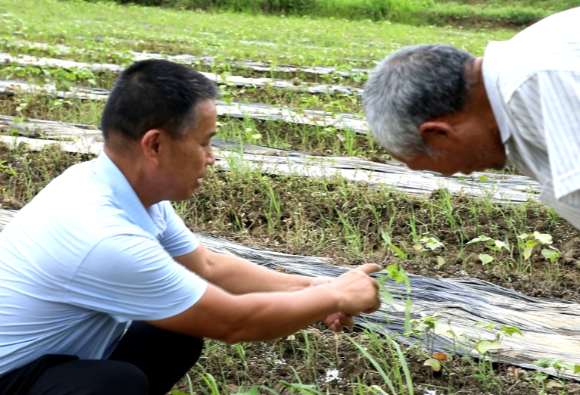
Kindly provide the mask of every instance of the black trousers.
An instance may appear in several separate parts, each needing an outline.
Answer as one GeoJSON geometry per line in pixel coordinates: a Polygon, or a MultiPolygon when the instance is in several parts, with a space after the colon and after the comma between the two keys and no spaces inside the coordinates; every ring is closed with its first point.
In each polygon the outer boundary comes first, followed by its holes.
{"type": "Polygon", "coordinates": [[[193,367],[199,358],[203,347],[203,339],[166,331],[142,322],[133,322],[117,346],[108,360],[80,360],[76,357],[63,355],[46,355],[26,365],[0,377],[0,395],[163,395],[169,391],[173,385],[193,367]]]}

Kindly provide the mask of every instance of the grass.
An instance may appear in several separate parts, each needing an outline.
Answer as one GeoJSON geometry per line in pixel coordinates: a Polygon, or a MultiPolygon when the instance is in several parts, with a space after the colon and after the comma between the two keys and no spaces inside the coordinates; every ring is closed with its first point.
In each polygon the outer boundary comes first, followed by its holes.
{"type": "Polygon", "coordinates": [[[486,30],[475,31],[433,27],[416,27],[388,22],[313,20],[293,17],[282,18],[262,15],[243,15],[228,13],[183,12],[169,9],[152,9],[144,7],[123,7],[113,3],[95,4],[79,1],[60,1],[30,0],[15,2],[1,0],[0,5],[1,21],[0,36],[6,40],[7,46],[17,38],[33,42],[45,42],[52,45],[59,44],[105,53],[105,59],[96,57],[92,59],[102,61],[117,56],[112,54],[129,50],[147,50],[215,56],[217,61],[227,58],[269,61],[273,64],[294,63],[310,66],[319,65],[349,67],[352,58],[379,59],[402,46],[421,43],[440,42],[455,45],[481,56],[485,44],[491,40],[503,40],[515,35],[513,30],[490,31],[486,30]],[[268,43],[273,45],[257,45],[256,41],[268,43]],[[115,33],[103,36],[103,31],[115,33]],[[142,23],[130,23],[137,20],[142,23]],[[66,20],[60,15],[67,15],[66,20]]]}
{"type": "MultiPolygon", "coordinates": [[[[553,0],[547,1],[531,0],[507,1],[503,0],[481,1],[466,0],[450,1],[424,0],[420,1],[404,0],[290,0],[281,1],[269,0],[241,1],[237,0],[136,0],[135,2],[142,5],[162,5],[168,7],[187,9],[209,9],[251,13],[267,13],[281,15],[305,16],[317,18],[333,18],[353,20],[393,21],[401,23],[446,25],[452,22],[456,24],[467,21],[472,24],[477,23],[489,26],[525,26],[553,13],[580,5],[579,0],[553,0]]],[[[127,3],[127,0],[117,0],[118,3],[127,3]]]]}
{"type": "MultiPolygon", "coordinates": [[[[424,199],[410,197],[385,186],[379,188],[338,178],[319,179],[293,176],[268,176],[232,155],[222,162],[229,170],[212,169],[202,187],[191,199],[174,205],[191,229],[283,252],[334,257],[342,264],[373,262],[397,266],[411,273],[442,277],[475,276],[537,296],[549,296],[578,301],[577,248],[580,234],[543,205],[531,202],[516,205],[497,205],[488,197],[474,199],[440,190],[424,199]],[[542,253],[555,247],[561,256],[542,253]],[[550,244],[545,235],[554,237],[550,244]]],[[[452,43],[481,56],[487,41],[509,39],[516,31],[404,25],[388,22],[354,21],[287,16],[241,15],[226,12],[184,11],[79,1],[24,0],[18,2],[0,0],[0,47],[3,51],[90,62],[105,62],[126,65],[131,61],[130,50],[211,55],[214,63],[193,62],[194,68],[226,75],[256,76],[301,81],[338,83],[363,86],[364,74],[357,80],[333,75],[316,79],[305,73],[277,73],[268,68],[261,73],[231,66],[234,61],[253,60],[274,65],[292,63],[304,66],[333,66],[343,70],[374,66],[377,60],[402,46],[428,42],[452,43]],[[42,49],[32,43],[47,43],[42,49]]],[[[524,372],[512,377],[489,362],[452,355],[438,374],[422,364],[433,357],[425,319],[415,330],[426,331],[426,341],[411,348],[372,332],[335,335],[316,326],[276,342],[229,345],[209,341],[207,354],[178,390],[186,394],[419,394],[428,387],[442,393],[480,393],[503,394],[515,386],[524,393],[546,393],[549,381],[524,372]],[[328,373],[336,371],[340,379],[328,381],[328,373]]],[[[228,140],[327,155],[355,156],[380,162],[387,159],[386,153],[364,135],[327,128],[221,117],[218,137],[228,140]]],[[[17,208],[34,197],[46,184],[72,164],[92,158],[88,156],[69,154],[53,148],[33,154],[23,146],[11,151],[0,144],[0,202],[6,207],[17,208]]],[[[99,124],[103,102],[28,95],[1,98],[0,114],[95,125],[99,124]]],[[[360,100],[353,96],[315,95],[269,88],[239,88],[223,85],[224,99],[361,114],[360,100]]],[[[116,75],[105,73],[83,73],[72,69],[23,68],[1,65],[0,78],[18,78],[37,83],[56,82],[63,90],[77,84],[109,88],[116,75]]],[[[471,10],[536,7],[532,0],[509,3],[497,0],[485,6],[476,2],[433,2],[430,11],[471,10]]],[[[561,2],[549,1],[542,9],[562,6],[561,2]]]]}

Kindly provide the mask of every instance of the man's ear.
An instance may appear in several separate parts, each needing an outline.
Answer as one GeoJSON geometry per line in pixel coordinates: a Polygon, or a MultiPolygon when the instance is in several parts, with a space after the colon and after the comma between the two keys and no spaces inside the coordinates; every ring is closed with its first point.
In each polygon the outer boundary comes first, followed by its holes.
{"type": "Polygon", "coordinates": [[[458,137],[457,131],[450,123],[443,121],[427,121],[419,126],[419,130],[426,144],[430,146],[435,147],[455,142],[458,137]]]}
{"type": "Polygon", "coordinates": [[[151,129],[142,136],[140,145],[143,153],[146,159],[150,161],[156,165],[159,165],[160,146],[163,139],[164,135],[162,131],[158,129],[151,129]]]}

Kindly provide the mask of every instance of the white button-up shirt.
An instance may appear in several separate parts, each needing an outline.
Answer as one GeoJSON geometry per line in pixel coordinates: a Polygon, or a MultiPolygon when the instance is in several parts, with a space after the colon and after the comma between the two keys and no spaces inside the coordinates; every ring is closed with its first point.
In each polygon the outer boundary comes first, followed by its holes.
{"type": "Polygon", "coordinates": [[[506,42],[492,42],[487,46],[483,59],[483,76],[487,93],[505,145],[508,158],[520,171],[541,183],[543,189],[539,198],[576,227],[580,229],[580,8],[575,8],[549,17],[533,25],[506,42]]]}

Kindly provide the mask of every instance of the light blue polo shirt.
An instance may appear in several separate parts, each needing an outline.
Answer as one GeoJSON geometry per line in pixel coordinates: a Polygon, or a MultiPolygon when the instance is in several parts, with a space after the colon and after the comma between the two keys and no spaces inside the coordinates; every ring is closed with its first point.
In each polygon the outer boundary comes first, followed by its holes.
{"type": "Polygon", "coordinates": [[[200,244],[177,215],[169,202],[161,202],[146,209],[124,176],[104,152],[96,159],[73,166],[53,181],[19,212],[0,234],[0,374],[13,370],[45,354],[75,355],[82,359],[105,359],[132,320],[155,320],[167,318],[185,311],[199,300],[207,288],[205,281],[171,258],[192,252],[200,244]]]}

